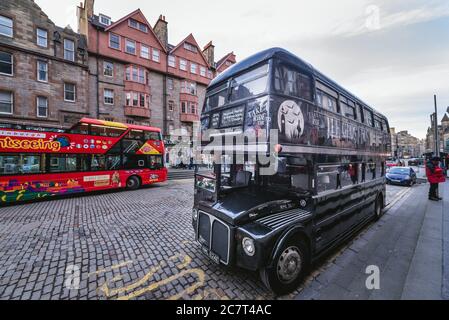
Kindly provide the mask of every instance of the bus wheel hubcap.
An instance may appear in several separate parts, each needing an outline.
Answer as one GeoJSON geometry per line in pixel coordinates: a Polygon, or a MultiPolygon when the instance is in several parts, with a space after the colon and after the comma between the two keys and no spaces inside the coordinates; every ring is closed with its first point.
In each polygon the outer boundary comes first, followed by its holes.
{"type": "Polygon", "coordinates": [[[294,247],[288,247],[283,253],[279,259],[278,263],[277,268],[278,275],[280,280],[285,283],[289,283],[295,280],[298,276],[301,270],[301,262],[302,262],[300,254],[298,248],[294,247]]]}

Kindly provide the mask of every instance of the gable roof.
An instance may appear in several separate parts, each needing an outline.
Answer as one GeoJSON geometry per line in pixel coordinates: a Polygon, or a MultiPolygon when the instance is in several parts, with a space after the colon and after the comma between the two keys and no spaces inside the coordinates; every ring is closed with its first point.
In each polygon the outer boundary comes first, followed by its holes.
{"type": "Polygon", "coordinates": [[[171,50],[170,49],[170,53],[174,53],[176,51],[186,42],[187,42],[196,46],[198,54],[200,55],[205,63],[208,67],[211,67],[208,62],[206,58],[204,56],[202,52],[203,52],[194,37],[192,33],[191,33],[175,47],[171,50]]]}
{"type": "Polygon", "coordinates": [[[140,15],[142,17],[150,32],[158,42],[162,49],[165,53],[167,52],[165,47],[155,33],[151,25],[148,21],[145,16],[140,9],[138,9],[123,17],[117,21],[106,27],[105,30],[106,32],[109,31],[120,24],[127,20],[136,15],[140,15]]]}
{"type": "Polygon", "coordinates": [[[449,117],[447,113],[445,113],[444,118],[443,116],[442,122],[449,122],[449,117]]]}
{"type": "Polygon", "coordinates": [[[229,53],[222,58],[217,62],[217,69],[219,69],[233,54],[234,56],[234,52],[230,52],[232,53],[229,53]]]}

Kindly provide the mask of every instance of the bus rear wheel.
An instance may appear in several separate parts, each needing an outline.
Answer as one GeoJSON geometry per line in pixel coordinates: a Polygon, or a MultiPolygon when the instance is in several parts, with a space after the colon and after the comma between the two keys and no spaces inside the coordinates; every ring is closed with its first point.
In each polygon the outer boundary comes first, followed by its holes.
{"type": "Polygon", "coordinates": [[[136,190],[140,188],[141,186],[141,182],[139,178],[135,176],[131,176],[127,181],[127,185],[126,183],[127,189],[132,190],[136,190]]]}
{"type": "Polygon", "coordinates": [[[382,195],[379,195],[376,200],[375,203],[375,218],[376,220],[380,220],[382,217],[384,213],[383,206],[383,200],[382,195]]]}
{"type": "Polygon", "coordinates": [[[308,260],[307,248],[301,240],[297,239],[292,239],[283,245],[282,249],[279,252],[274,259],[274,263],[272,267],[263,269],[260,273],[262,280],[267,287],[269,289],[278,295],[282,295],[290,293],[297,289],[303,280],[307,272],[308,260]]]}

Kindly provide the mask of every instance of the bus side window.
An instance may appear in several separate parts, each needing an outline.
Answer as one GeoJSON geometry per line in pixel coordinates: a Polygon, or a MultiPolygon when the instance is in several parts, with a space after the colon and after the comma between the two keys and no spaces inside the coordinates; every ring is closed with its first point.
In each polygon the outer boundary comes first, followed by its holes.
{"type": "Polygon", "coordinates": [[[324,165],[318,167],[317,176],[317,193],[321,193],[332,190],[337,190],[340,184],[339,181],[339,165],[324,165]]]}
{"type": "Polygon", "coordinates": [[[49,158],[49,172],[53,173],[64,172],[73,172],[77,171],[77,156],[73,155],[50,155],[49,158]]]}
{"type": "Polygon", "coordinates": [[[43,172],[43,166],[41,166],[41,156],[37,155],[31,155],[25,154],[27,155],[4,155],[0,156],[0,174],[8,175],[13,174],[34,174],[43,172]]]}
{"type": "Polygon", "coordinates": [[[376,163],[375,163],[372,162],[367,164],[366,178],[368,181],[375,180],[376,178],[376,163]]]}

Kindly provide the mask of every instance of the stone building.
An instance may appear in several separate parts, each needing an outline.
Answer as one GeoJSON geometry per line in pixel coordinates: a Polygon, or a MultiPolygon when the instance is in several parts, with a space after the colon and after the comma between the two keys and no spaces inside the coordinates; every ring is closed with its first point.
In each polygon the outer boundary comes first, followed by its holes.
{"type": "Polygon", "coordinates": [[[78,8],[79,33],[87,38],[89,58],[89,100],[96,118],[127,123],[156,126],[162,129],[168,148],[167,161],[174,165],[181,162],[188,163],[192,155],[190,144],[194,131],[194,125],[198,123],[205,96],[206,88],[217,73],[217,65],[222,72],[236,62],[234,53],[226,55],[215,64],[214,45],[210,41],[202,50],[194,36],[190,34],[177,45],[170,44],[168,24],[165,16],[161,15],[153,27],[139,9],[114,22],[107,14],[94,14],[94,0],[86,0],[78,8]]]}
{"type": "MultiPolygon", "coordinates": [[[[449,107],[448,107],[442,119],[440,124],[438,124],[438,130],[440,146],[439,145],[440,152],[444,152],[449,153],[449,107]]],[[[433,123],[428,129],[426,139],[426,152],[435,152],[435,127],[433,123]]]]}
{"type": "Polygon", "coordinates": [[[63,28],[56,26],[33,0],[1,0],[0,5],[0,124],[4,126],[25,125],[29,127],[68,128],[82,117],[95,115],[89,107],[88,92],[88,67],[86,39],[75,32],[69,27],[63,28]]]}
{"type": "Polygon", "coordinates": [[[392,156],[395,158],[413,158],[422,156],[423,152],[422,147],[422,141],[419,139],[413,136],[407,131],[401,131],[396,133],[395,127],[390,129],[391,134],[392,146],[392,156]]]}

